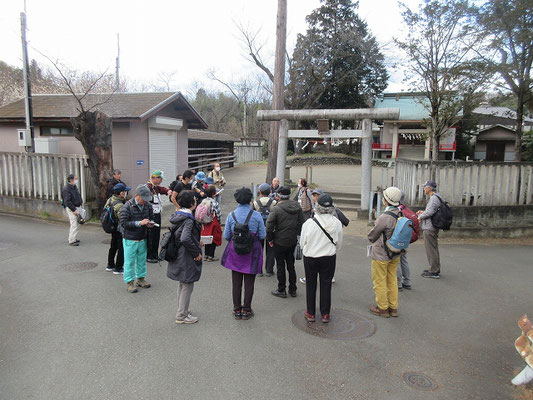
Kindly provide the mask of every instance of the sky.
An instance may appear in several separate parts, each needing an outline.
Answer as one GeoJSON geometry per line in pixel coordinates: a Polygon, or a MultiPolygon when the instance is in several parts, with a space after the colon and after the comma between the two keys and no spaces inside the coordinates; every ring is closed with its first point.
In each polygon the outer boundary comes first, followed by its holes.
{"type": "MultiPolygon", "coordinates": [[[[208,71],[214,71],[223,81],[234,82],[258,72],[258,68],[248,60],[236,23],[258,33],[259,42],[263,44],[262,53],[265,63],[273,67],[274,57],[277,0],[106,0],[25,0],[0,0],[0,60],[21,67],[20,12],[26,7],[28,28],[29,56],[44,64],[49,63],[39,52],[73,69],[102,71],[114,71],[117,48],[117,32],[120,36],[120,74],[135,82],[157,83],[159,75],[173,73],[172,88],[185,92],[196,84],[213,89],[223,89],[207,77],[208,71]]],[[[397,0],[360,0],[358,13],[382,45],[390,76],[388,92],[407,89],[403,83],[403,71],[393,66],[401,55],[392,44],[393,37],[402,35],[403,26],[397,0]]],[[[291,53],[298,33],[305,33],[306,27],[305,16],[320,5],[320,0],[288,0],[287,49],[291,53]]],[[[403,0],[411,7],[416,7],[422,0],[403,0]]]]}

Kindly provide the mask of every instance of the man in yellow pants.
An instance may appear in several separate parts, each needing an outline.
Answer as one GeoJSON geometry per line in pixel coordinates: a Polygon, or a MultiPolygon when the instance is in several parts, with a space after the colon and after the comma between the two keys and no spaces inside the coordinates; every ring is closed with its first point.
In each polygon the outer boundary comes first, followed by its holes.
{"type": "Polygon", "coordinates": [[[368,234],[368,238],[372,245],[370,256],[372,260],[371,265],[372,280],[376,298],[376,306],[370,307],[370,312],[376,315],[387,318],[398,316],[398,292],[396,272],[400,261],[400,253],[391,259],[385,247],[385,240],[389,240],[394,231],[396,224],[396,218],[386,213],[387,211],[397,215],[399,212],[398,207],[401,197],[401,190],[395,187],[389,187],[383,193],[383,204],[386,208],[384,213],[380,215],[376,222],[374,227],[368,234]]]}

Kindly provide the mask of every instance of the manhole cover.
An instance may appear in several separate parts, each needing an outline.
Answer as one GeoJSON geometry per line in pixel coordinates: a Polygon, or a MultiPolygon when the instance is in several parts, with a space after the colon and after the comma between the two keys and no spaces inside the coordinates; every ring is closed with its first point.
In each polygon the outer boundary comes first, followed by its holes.
{"type": "Polygon", "coordinates": [[[403,380],[411,387],[420,390],[431,391],[436,390],[438,385],[434,382],[433,382],[431,378],[424,374],[415,372],[407,372],[402,375],[403,380]]]}
{"type": "Polygon", "coordinates": [[[298,311],[292,317],[292,321],[295,326],[305,332],[315,336],[331,339],[340,340],[344,340],[361,339],[369,337],[375,333],[376,327],[373,321],[352,312],[344,310],[336,309],[331,312],[331,318],[330,322],[325,324],[320,321],[320,315],[317,315],[317,321],[312,323],[307,321],[304,317],[304,311],[298,311]]]}
{"type": "Polygon", "coordinates": [[[15,246],[16,245],[15,243],[7,242],[0,242],[0,251],[8,249],[15,246]]]}
{"type": "Polygon", "coordinates": [[[111,239],[106,239],[101,242],[103,244],[110,245],[111,241],[111,239]]]}
{"type": "Polygon", "coordinates": [[[66,271],[72,272],[76,272],[89,270],[94,268],[99,264],[92,262],[77,262],[75,263],[64,264],[60,266],[66,271]]]}

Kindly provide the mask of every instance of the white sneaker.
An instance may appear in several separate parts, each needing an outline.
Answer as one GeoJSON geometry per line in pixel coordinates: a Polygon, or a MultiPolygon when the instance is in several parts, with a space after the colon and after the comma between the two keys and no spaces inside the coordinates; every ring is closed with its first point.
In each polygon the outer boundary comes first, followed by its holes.
{"type": "Polygon", "coordinates": [[[336,281],[334,276],[332,279],[332,283],[335,283],[336,281]]]}
{"type": "Polygon", "coordinates": [[[299,279],[302,284],[306,284],[306,278],[304,277],[299,279]]]}
{"type": "Polygon", "coordinates": [[[179,324],[192,324],[198,322],[198,317],[192,316],[190,313],[188,316],[183,319],[176,319],[176,323],[179,324]]]}

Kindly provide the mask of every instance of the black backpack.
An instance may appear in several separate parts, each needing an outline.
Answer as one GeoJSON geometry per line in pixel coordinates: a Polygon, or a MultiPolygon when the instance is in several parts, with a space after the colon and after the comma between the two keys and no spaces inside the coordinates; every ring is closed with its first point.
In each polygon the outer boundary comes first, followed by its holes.
{"type": "Polygon", "coordinates": [[[253,210],[250,210],[244,223],[239,223],[236,218],[234,212],[232,212],[232,216],[235,222],[232,239],[233,241],[233,247],[236,254],[243,255],[251,253],[253,242],[253,238],[248,225],[250,219],[253,213],[253,210]]]}
{"type": "Polygon", "coordinates": [[[114,207],[121,201],[116,201],[109,204],[108,206],[104,207],[102,214],[100,218],[102,227],[105,232],[110,234],[116,232],[118,224],[118,219],[115,218],[114,211],[114,207]]]}
{"type": "Polygon", "coordinates": [[[169,228],[169,231],[163,234],[160,245],[161,245],[161,251],[160,249],[159,259],[169,262],[177,260],[179,248],[181,247],[181,242],[175,239],[175,232],[180,228],[185,220],[181,220],[180,222],[171,228],[169,228]]]}
{"type": "Polygon", "coordinates": [[[434,227],[445,231],[449,230],[452,224],[453,220],[453,215],[452,211],[447,202],[443,201],[441,197],[437,195],[437,197],[440,201],[440,205],[435,214],[431,217],[431,221],[434,227]]]}
{"type": "Polygon", "coordinates": [[[270,197],[266,205],[262,205],[262,204],[259,199],[257,202],[257,203],[259,207],[259,212],[260,212],[264,222],[266,225],[266,220],[267,220],[270,213],[270,207],[273,201],[272,197],[271,199],[270,197]]]}

